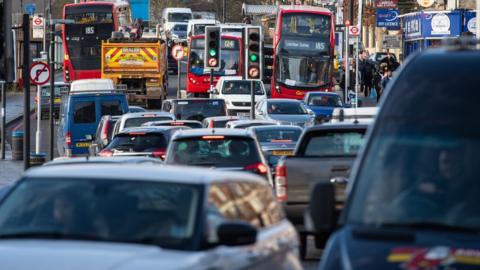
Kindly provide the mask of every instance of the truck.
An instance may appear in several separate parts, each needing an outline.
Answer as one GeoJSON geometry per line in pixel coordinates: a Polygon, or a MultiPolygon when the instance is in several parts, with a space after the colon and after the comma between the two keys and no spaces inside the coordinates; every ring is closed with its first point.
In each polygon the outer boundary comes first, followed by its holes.
{"type": "Polygon", "coordinates": [[[166,53],[167,45],[163,40],[156,39],[124,40],[112,40],[102,41],[102,50],[101,73],[102,78],[111,79],[117,85],[125,85],[128,96],[129,103],[144,105],[148,108],[156,108],[161,106],[163,100],[167,94],[167,78],[168,80],[166,53]]]}
{"type": "Polygon", "coordinates": [[[316,248],[322,248],[329,235],[323,234],[315,234],[313,227],[306,222],[304,217],[309,205],[311,188],[318,182],[331,182],[335,187],[338,209],[342,208],[345,198],[345,189],[352,166],[359,150],[363,144],[365,133],[369,124],[366,120],[356,121],[348,121],[337,123],[328,123],[312,127],[305,130],[298,143],[293,155],[281,158],[277,164],[274,182],[274,188],[276,192],[277,200],[282,202],[288,219],[293,223],[300,235],[300,254],[303,258],[306,253],[306,240],[308,235],[314,235],[316,248]]]}

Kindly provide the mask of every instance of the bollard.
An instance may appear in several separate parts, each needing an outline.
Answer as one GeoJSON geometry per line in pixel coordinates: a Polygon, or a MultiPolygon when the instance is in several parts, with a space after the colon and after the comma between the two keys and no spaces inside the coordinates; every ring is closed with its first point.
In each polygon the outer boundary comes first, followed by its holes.
{"type": "Polygon", "coordinates": [[[32,152],[30,156],[30,165],[31,167],[36,166],[40,166],[44,164],[46,160],[46,153],[36,153],[32,152]]]}
{"type": "Polygon", "coordinates": [[[12,160],[23,160],[23,147],[24,135],[23,131],[14,131],[12,134],[12,160]]]}

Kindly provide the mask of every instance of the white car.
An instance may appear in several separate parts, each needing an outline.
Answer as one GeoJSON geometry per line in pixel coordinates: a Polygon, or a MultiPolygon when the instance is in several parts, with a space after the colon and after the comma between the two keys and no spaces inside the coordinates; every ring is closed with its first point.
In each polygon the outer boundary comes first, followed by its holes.
{"type": "Polygon", "coordinates": [[[291,223],[287,220],[268,183],[261,177],[253,174],[236,172],[223,172],[207,169],[122,163],[124,164],[83,164],[48,166],[30,170],[7,192],[0,205],[0,252],[1,269],[30,270],[34,269],[55,270],[120,270],[203,269],[302,269],[298,255],[298,235],[291,223]]]}
{"type": "Polygon", "coordinates": [[[154,112],[148,112],[128,113],[121,116],[117,121],[115,125],[112,133],[112,137],[121,132],[127,128],[140,127],[145,123],[155,121],[172,120],[176,120],[174,115],[170,113],[161,111],[154,112]]]}
{"type": "MultiPolygon", "coordinates": [[[[228,115],[246,115],[250,112],[251,106],[251,82],[247,80],[243,80],[242,77],[234,76],[226,76],[219,79],[215,88],[213,91],[212,96],[213,98],[217,98],[224,99],[227,107],[227,111],[228,115]]],[[[255,89],[255,103],[263,100],[267,98],[267,96],[263,82],[259,81],[254,81],[255,89]]]]}

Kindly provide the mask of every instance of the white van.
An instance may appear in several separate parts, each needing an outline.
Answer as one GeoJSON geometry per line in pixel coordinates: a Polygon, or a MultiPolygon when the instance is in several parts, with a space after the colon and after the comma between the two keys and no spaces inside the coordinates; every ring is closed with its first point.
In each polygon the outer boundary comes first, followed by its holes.
{"type": "Polygon", "coordinates": [[[193,19],[188,21],[187,36],[189,37],[199,35],[203,35],[205,32],[205,27],[208,26],[213,26],[220,23],[218,20],[210,19],[193,19]]]}
{"type": "MultiPolygon", "coordinates": [[[[215,88],[212,94],[212,98],[224,99],[226,104],[227,108],[228,115],[247,115],[251,108],[251,101],[250,80],[243,80],[242,77],[236,76],[224,76],[219,79],[215,88]]],[[[255,81],[255,103],[267,98],[267,95],[262,81],[255,81]]]]}
{"type": "Polygon", "coordinates": [[[165,8],[162,12],[162,17],[163,31],[168,32],[170,31],[175,23],[188,23],[189,20],[191,20],[193,16],[192,11],[190,8],[165,8]]]}
{"type": "Polygon", "coordinates": [[[83,79],[81,80],[76,80],[71,83],[70,89],[70,93],[79,92],[89,92],[94,91],[111,90],[115,90],[115,87],[112,80],[110,79],[83,79]]]}

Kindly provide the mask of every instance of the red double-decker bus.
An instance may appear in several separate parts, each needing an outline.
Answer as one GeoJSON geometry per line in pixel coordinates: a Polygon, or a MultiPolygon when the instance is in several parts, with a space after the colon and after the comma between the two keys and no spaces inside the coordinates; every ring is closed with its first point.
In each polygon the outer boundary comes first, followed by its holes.
{"type": "Polygon", "coordinates": [[[67,4],[64,6],[63,19],[71,20],[75,23],[63,25],[63,29],[62,34],[64,50],[64,80],[68,82],[79,79],[100,78],[101,58],[101,42],[110,38],[113,31],[118,31],[120,27],[131,25],[131,12],[129,2],[98,2],[92,1],[72,4],[67,4]]]}
{"type": "Polygon", "coordinates": [[[280,6],[277,12],[275,34],[273,41],[273,70],[271,83],[272,95],[273,98],[285,98],[302,99],[307,91],[331,91],[333,87],[332,78],[332,74],[335,42],[334,37],[334,18],[332,12],[325,8],[309,6],[280,6]]]}
{"type": "MultiPolygon", "coordinates": [[[[196,96],[208,96],[208,91],[210,87],[210,72],[204,70],[204,57],[205,39],[204,35],[192,36],[189,44],[187,70],[187,93],[196,96]]],[[[221,40],[221,54],[220,58],[221,64],[221,69],[214,72],[214,85],[220,76],[241,76],[243,69],[242,37],[240,33],[222,33],[221,40]]]]}

